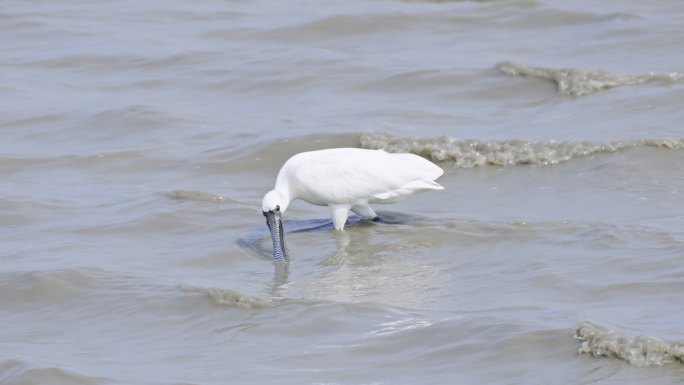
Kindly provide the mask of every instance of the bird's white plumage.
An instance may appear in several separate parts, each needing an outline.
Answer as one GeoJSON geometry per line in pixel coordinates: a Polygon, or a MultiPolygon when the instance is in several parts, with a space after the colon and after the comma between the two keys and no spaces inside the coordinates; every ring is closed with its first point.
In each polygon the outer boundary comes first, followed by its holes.
{"type": "Polygon", "coordinates": [[[379,150],[369,150],[353,148],[337,148],[299,153],[290,158],[283,166],[278,175],[274,189],[264,197],[262,207],[265,212],[279,206],[281,211],[285,211],[292,200],[301,199],[314,205],[326,205],[330,207],[336,229],[342,230],[350,209],[360,215],[371,218],[375,217],[374,211],[370,208],[369,203],[388,203],[396,201],[414,193],[431,189],[439,190],[444,188],[434,181],[443,174],[443,169],[423,158],[413,154],[394,154],[379,150]]]}

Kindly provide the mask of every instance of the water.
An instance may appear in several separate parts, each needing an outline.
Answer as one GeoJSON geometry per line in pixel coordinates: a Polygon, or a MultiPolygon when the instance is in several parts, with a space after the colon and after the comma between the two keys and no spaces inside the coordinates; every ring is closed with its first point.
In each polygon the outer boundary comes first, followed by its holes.
{"type": "Polygon", "coordinates": [[[555,1],[296,1],[278,3],[259,1],[7,1],[0,4],[0,131],[0,383],[13,384],[388,384],[519,383],[680,384],[684,378],[683,349],[684,151],[683,7],[676,1],[565,2],[555,1]],[[438,162],[446,172],[439,181],[447,190],[426,193],[394,205],[375,207],[386,223],[370,223],[353,216],[344,234],[334,233],[327,209],[294,202],[285,215],[285,234],[292,259],[288,265],[274,263],[259,201],[272,186],[280,165],[295,152],[329,147],[361,147],[414,152],[438,162]]]}

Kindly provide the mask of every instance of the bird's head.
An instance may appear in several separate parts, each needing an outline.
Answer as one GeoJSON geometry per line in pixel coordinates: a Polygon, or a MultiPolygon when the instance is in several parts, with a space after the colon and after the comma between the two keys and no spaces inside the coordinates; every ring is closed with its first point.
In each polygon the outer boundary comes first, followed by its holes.
{"type": "Polygon", "coordinates": [[[278,209],[282,214],[287,208],[289,202],[281,193],[275,190],[270,190],[264,197],[262,201],[262,210],[264,213],[278,209]]]}
{"type": "Polygon", "coordinates": [[[272,190],[265,195],[262,202],[262,211],[271,234],[273,246],[274,256],[275,260],[285,260],[286,254],[286,249],[284,239],[284,232],[282,222],[282,214],[287,207],[288,201],[279,193],[275,190],[272,190]]]}

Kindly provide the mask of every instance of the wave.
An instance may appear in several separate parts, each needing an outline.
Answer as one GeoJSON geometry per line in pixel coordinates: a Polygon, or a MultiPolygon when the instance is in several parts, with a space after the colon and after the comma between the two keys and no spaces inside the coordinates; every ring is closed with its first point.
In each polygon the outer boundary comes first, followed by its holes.
{"type": "Polygon", "coordinates": [[[660,74],[652,73],[641,75],[629,75],[612,73],[607,71],[576,68],[556,68],[534,67],[508,61],[497,63],[497,69],[503,73],[513,76],[530,77],[555,82],[559,93],[563,95],[574,96],[581,96],[621,86],[659,82],[657,83],[670,84],[684,80],[684,73],[674,72],[667,74],[660,74]]]}
{"type": "Polygon", "coordinates": [[[187,201],[211,202],[216,203],[235,203],[235,201],[229,198],[224,196],[206,192],[189,190],[173,190],[162,193],[167,197],[174,200],[187,201]]]}
{"type": "Polygon", "coordinates": [[[0,383],[25,384],[84,384],[82,385],[109,383],[110,379],[89,376],[60,368],[54,367],[37,367],[35,365],[15,359],[10,359],[0,362],[0,383]]]}
{"type": "Polygon", "coordinates": [[[684,341],[672,343],[653,337],[644,336],[630,337],[620,335],[608,328],[589,322],[583,322],[575,328],[574,333],[577,340],[582,341],[578,352],[596,357],[614,357],[625,360],[632,365],[640,367],[647,366],[658,366],[676,362],[684,363],[684,341]]]}
{"type": "Polygon", "coordinates": [[[604,142],[582,141],[552,141],[536,142],[519,140],[499,141],[473,140],[458,140],[445,136],[434,138],[421,139],[397,137],[387,134],[365,134],[360,136],[360,147],[370,149],[383,149],[390,152],[410,152],[438,162],[454,161],[456,167],[465,168],[483,167],[488,165],[499,166],[528,165],[549,165],[561,163],[573,159],[603,153],[612,153],[629,148],[640,147],[654,147],[670,149],[684,149],[684,138],[662,139],[646,139],[604,142]]]}
{"type": "Polygon", "coordinates": [[[196,123],[194,118],[179,115],[175,112],[168,109],[159,108],[144,104],[136,104],[118,108],[107,109],[100,111],[85,119],[79,126],[80,129],[97,132],[106,131],[115,139],[126,133],[136,133],[141,130],[148,130],[167,129],[173,125],[178,125],[183,126],[196,123]]]}
{"type": "Polygon", "coordinates": [[[181,290],[187,293],[200,293],[207,294],[215,304],[224,307],[233,307],[245,309],[254,309],[274,307],[278,304],[283,302],[283,300],[267,299],[248,294],[226,289],[198,286],[186,283],[181,283],[181,290]]]}
{"type": "Polygon", "coordinates": [[[102,287],[103,271],[95,268],[78,268],[74,269],[61,269],[42,271],[14,272],[7,272],[0,275],[0,302],[6,306],[42,303],[48,304],[63,303],[79,297],[88,292],[102,287]]]}
{"type": "Polygon", "coordinates": [[[185,69],[190,68],[211,58],[212,53],[201,51],[190,51],[163,56],[128,54],[116,53],[118,54],[82,53],[67,54],[54,57],[44,57],[31,60],[14,59],[7,64],[11,66],[21,67],[46,68],[60,69],[65,68],[76,69],[98,73],[107,72],[125,67],[134,70],[145,70],[152,69],[159,71],[166,69],[185,69]]]}

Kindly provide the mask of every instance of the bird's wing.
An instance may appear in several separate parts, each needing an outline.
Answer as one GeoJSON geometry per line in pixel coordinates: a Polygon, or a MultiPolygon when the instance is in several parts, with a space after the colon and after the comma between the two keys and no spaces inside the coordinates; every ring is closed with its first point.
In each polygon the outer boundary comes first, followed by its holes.
{"type": "Polygon", "coordinates": [[[291,186],[297,189],[300,198],[317,204],[336,203],[351,203],[361,201],[371,201],[394,200],[417,191],[428,189],[442,189],[434,180],[443,174],[442,169],[423,158],[410,154],[389,154],[382,150],[374,151],[354,149],[337,149],[328,151],[323,151],[295,164],[290,173],[291,186]]]}

